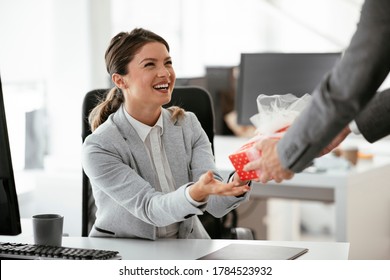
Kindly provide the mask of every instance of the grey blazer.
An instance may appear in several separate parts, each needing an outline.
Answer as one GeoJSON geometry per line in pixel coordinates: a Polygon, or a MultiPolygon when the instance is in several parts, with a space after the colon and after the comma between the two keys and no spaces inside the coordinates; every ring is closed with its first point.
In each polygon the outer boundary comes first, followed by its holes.
{"type": "MultiPolygon", "coordinates": [[[[308,107],[297,119],[278,144],[278,153],[283,166],[295,172],[299,172],[306,168],[327,144],[360,113],[374,96],[389,72],[390,66],[390,0],[366,0],[363,6],[359,23],[348,48],[340,61],[314,91],[312,101],[308,107]]],[[[358,127],[364,130],[363,135],[373,134],[372,140],[376,140],[379,136],[389,134],[389,112],[382,114],[388,110],[389,104],[371,103],[372,109],[365,112],[366,124],[386,121],[387,125],[377,126],[369,131],[359,116],[357,120],[358,127]],[[373,110],[379,115],[372,115],[373,110]]]]}
{"type": "Polygon", "coordinates": [[[166,226],[179,221],[179,238],[210,238],[196,215],[202,215],[205,210],[217,217],[221,217],[239,205],[241,201],[248,199],[249,193],[240,198],[232,197],[210,196],[207,204],[201,209],[192,205],[185,197],[185,189],[189,183],[197,181],[200,176],[208,170],[212,170],[218,180],[222,180],[216,169],[210,143],[207,137],[195,115],[190,112],[185,112],[185,117],[175,122],[171,121],[171,113],[167,109],[162,110],[164,130],[162,139],[175,183],[176,191],[164,194],[155,188],[156,183],[153,169],[146,150],[142,141],[125,116],[122,108],[112,115],[89,136],[85,140],[82,151],[82,164],[85,172],[90,179],[97,208],[95,224],[89,236],[102,236],[156,239],[156,227],[166,226]]]}

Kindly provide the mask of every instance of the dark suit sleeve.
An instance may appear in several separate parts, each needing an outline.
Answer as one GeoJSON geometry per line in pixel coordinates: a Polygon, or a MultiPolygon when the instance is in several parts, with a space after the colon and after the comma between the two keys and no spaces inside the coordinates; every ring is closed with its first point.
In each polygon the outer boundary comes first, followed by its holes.
{"type": "Polygon", "coordinates": [[[366,140],[372,143],[390,134],[390,88],[384,91],[377,94],[374,98],[361,113],[360,112],[355,121],[359,130],[366,140]]]}
{"type": "Polygon", "coordinates": [[[306,168],[343,128],[358,115],[374,96],[389,72],[390,66],[390,0],[367,0],[363,5],[360,20],[351,41],[342,58],[314,91],[312,95],[312,101],[296,120],[279,142],[277,148],[280,160],[283,166],[295,172],[299,172],[306,168]]]}

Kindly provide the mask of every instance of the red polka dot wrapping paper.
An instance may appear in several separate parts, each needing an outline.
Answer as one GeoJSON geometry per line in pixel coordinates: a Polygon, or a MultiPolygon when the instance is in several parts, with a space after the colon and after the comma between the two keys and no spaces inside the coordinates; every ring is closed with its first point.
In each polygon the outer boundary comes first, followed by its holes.
{"type": "Polygon", "coordinates": [[[258,179],[260,176],[260,170],[243,171],[244,166],[251,161],[261,158],[261,151],[260,151],[254,147],[254,144],[262,139],[269,138],[273,138],[280,139],[288,128],[288,126],[278,130],[274,134],[268,135],[258,135],[252,138],[237,151],[229,156],[229,158],[237,173],[242,181],[248,181],[254,179],[258,179]]]}
{"type": "Polygon", "coordinates": [[[247,172],[242,170],[245,165],[251,161],[252,161],[261,157],[261,152],[254,148],[255,141],[253,141],[246,144],[233,154],[229,155],[229,158],[237,173],[242,181],[246,181],[259,178],[259,172],[254,170],[249,171],[247,172]]]}

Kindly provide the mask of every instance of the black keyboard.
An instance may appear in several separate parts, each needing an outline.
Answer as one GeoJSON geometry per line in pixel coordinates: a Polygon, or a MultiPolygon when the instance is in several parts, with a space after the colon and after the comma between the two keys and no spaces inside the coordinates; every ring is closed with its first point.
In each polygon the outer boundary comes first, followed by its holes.
{"type": "Polygon", "coordinates": [[[95,249],[64,247],[49,246],[29,244],[17,243],[0,242],[0,259],[16,259],[35,260],[39,259],[76,260],[104,260],[121,259],[119,252],[115,251],[95,249]]]}

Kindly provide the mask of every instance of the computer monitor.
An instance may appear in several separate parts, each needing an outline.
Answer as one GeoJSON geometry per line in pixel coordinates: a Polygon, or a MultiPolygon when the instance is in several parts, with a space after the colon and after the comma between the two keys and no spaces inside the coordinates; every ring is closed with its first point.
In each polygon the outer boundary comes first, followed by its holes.
{"type": "Polygon", "coordinates": [[[185,77],[187,78],[182,77],[178,77],[175,82],[175,86],[197,86],[205,88],[206,86],[206,81],[205,77],[185,77]]]}
{"type": "Polygon", "coordinates": [[[291,93],[299,97],[307,93],[311,93],[320,82],[324,76],[334,65],[341,56],[341,53],[243,53],[241,56],[235,106],[237,113],[237,123],[241,125],[251,125],[250,118],[258,112],[256,100],[259,94],[272,95],[281,95],[291,93]]]}
{"type": "Polygon", "coordinates": [[[10,148],[9,143],[5,111],[1,79],[0,75],[0,235],[16,235],[21,233],[21,225],[18,201],[15,184],[10,148]]]}
{"type": "Polygon", "coordinates": [[[235,66],[206,66],[206,79],[207,83],[206,88],[209,92],[213,100],[214,111],[215,115],[215,128],[216,134],[221,135],[229,135],[233,134],[226,124],[224,119],[225,115],[229,113],[234,110],[234,103],[235,93],[236,87],[235,66]]]}

